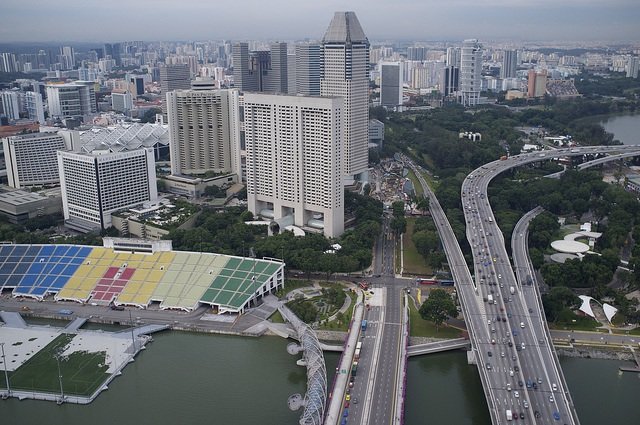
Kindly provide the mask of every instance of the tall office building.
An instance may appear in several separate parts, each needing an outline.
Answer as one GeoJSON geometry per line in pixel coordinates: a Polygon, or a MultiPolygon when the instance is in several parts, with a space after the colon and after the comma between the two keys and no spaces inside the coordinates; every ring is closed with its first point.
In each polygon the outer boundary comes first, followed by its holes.
{"type": "Polygon", "coordinates": [[[68,148],[63,137],[55,133],[30,133],[10,137],[3,139],[3,150],[7,171],[8,185],[17,188],[28,186],[38,186],[57,183],[59,182],[58,168],[56,152],[68,148]]]}
{"type": "Polygon", "coordinates": [[[464,40],[461,51],[459,99],[460,103],[465,106],[476,106],[479,102],[481,87],[482,53],[482,47],[477,39],[464,40]]]}
{"type": "Polygon", "coordinates": [[[320,95],[320,87],[322,56],[322,49],[320,44],[304,43],[295,45],[295,60],[296,62],[295,71],[296,89],[294,93],[315,96],[320,95]]]}
{"type": "Polygon", "coordinates": [[[161,92],[163,97],[162,106],[163,113],[166,117],[167,112],[166,97],[168,92],[175,90],[186,90],[190,88],[190,69],[188,64],[175,64],[171,65],[163,65],[159,67],[161,92]]]}
{"type": "Polygon", "coordinates": [[[257,91],[258,89],[256,80],[254,77],[249,65],[250,60],[248,43],[241,42],[243,43],[235,43],[232,47],[233,69],[234,83],[234,87],[242,91],[257,91]]]}
{"type": "Polygon", "coordinates": [[[90,153],[81,153],[62,151],[57,151],[58,171],[60,178],[65,225],[76,230],[84,232],[105,229],[111,226],[111,213],[147,202],[157,200],[155,165],[152,149],[142,148],[130,151],[114,152],[97,151],[90,153]]]}
{"type": "Polygon", "coordinates": [[[42,95],[38,92],[34,91],[27,91],[24,95],[24,108],[28,115],[28,118],[41,124],[44,124],[45,120],[44,115],[44,104],[42,95]]]}
{"type": "Polygon", "coordinates": [[[454,66],[446,66],[442,71],[441,75],[440,90],[443,96],[443,97],[447,97],[454,96],[458,90],[459,84],[459,68],[454,66]]]}
{"type": "Polygon", "coordinates": [[[344,176],[350,179],[366,172],[368,165],[368,132],[369,110],[368,88],[369,42],[354,12],[336,12],[322,40],[323,60],[320,91],[322,96],[339,96],[343,98],[343,105],[342,112],[344,124],[342,159],[342,172],[344,176]]]}
{"type": "Polygon", "coordinates": [[[62,47],[61,48],[61,55],[64,59],[64,64],[66,69],[74,69],[75,67],[75,56],[73,47],[69,46],[64,46],[62,47]]]}
{"type": "Polygon", "coordinates": [[[288,72],[287,49],[287,43],[277,42],[270,45],[270,67],[267,72],[268,72],[266,81],[262,90],[266,92],[275,93],[281,93],[286,94],[288,91],[288,72]]]}
{"type": "Polygon", "coordinates": [[[287,55],[288,87],[287,94],[296,94],[297,92],[296,57],[296,53],[290,53],[287,55]]]}
{"type": "Polygon", "coordinates": [[[97,106],[94,87],[92,82],[85,82],[77,81],[72,83],[62,84],[55,83],[46,85],[47,100],[50,116],[63,119],[72,118],[81,118],[87,115],[97,112],[97,106]]]}
{"type": "Polygon", "coordinates": [[[226,173],[235,173],[240,177],[241,173],[240,158],[239,109],[239,93],[237,89],[228,90],[180,90],[167,93],[168,119],[170,130],[170,146],[171,170],[173,175],[190,174],[203,174],[207,172],[226,173]]]}
{"type": "Polygon", "coordinates": [[[504,79],[505,78],[516,78],[517,60],[517,50],[504,50],[503,55],[502,66],[500,72],[500,77],[504,79]]]}
{"type": "Polygon", "coordinates": [[[0,93],[0,97],[2,112],[8,119],[12,120],[16,120],[20,118],[20,95],[19,91],[15,90],[6,90],[1,92],[0,93]]]}
{"type": "Polygon", "coordinates": [[[0,72],[18,72],[18,63],[15,54],[6,52],[4,53],[0,53],[0,72]]]}
{"type": "Polygon", "coordinates": [[[451,66],[459,68],[461,63],[461,49],[458,47],[448,47],[446,53],[446,66],[451,66]]]}
{"type": "Polygon", "coordinates": [[[327,237],[337,237],[344,232],[344,192],[341,173],[342,135],[342,116],[343,100],[337,97],[312,97],[246,93],[244,97],[244,122],[246,146],[246,163],[248,208],[254,215],[273,219],[280,229],[290,225],[322,230],[327,237]]]}
{"type": "Polygon", "coordinates": [[[531,98],[544,97],[546,92],[547,80],[547,70],[542,70],[541,72],[537,72],[534,70],[529,70],[528,74],[527,87],[527,97],[531,98]]]}
{"type": "Polygon", "coordinates": [[[402,106],[402,81],[400,62],[382,62],[380,65],[380,105],[386,108],[397,108],[402,106]]]}
{"type": "Polygon", "coordinates": [[[423,47],[412,46],[407,48],[407,60],[414,61],[423,61],[427,60],[427,48],[423,47]]]}

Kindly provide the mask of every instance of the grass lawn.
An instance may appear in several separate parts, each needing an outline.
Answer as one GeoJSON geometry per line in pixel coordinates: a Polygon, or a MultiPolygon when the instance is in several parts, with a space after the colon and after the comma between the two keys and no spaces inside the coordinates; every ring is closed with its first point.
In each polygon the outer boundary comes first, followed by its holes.
{"type": "Polygon", "coordinates": [[[615,334],[623,334],[636,335],[640,335],[640,327],[635,327],[637,328],[627,331],[628,330],[614,329],[613,332],[615,334]]]}
{"type": "Polygon", "coordinates": [[[605,329],[597,329],[597,327],[601,325],[596,321],[588,318],[583,318],[589,320],[579,320],[575,323],[568,324],[566,323],[548,323],[550,329],[563,330],[571,330],[592,331],[608,333],[605,329]]]}
{"type": "Polygon", "coordinates": [[[407,229],[403,237],[403,245],[404,273],[409,274],[428,276],[432,275],[432,270],[425,264],[425,260],[417,251],[411,237],[412,236],[416,218],[409,217],[406,219],[407,223],[407,229]]]}
{"type": "Polygon", "coordinates": [[[409,169],[408,170],[408,174],[407,176],[411,181],[413,185],[416,196],[422,196],[424,192],[423,191],[422,185],[420,183],[413,170],[409,169]]]}
{"type": "Polygon", "coordinates": [[[292,291],[292,290],[304,287],[313,286],[313,280],[299,279],[285,279],[285,285],[284,289],[279,289],[276,295],[280,298],[292,291]]]}
{"type": "MultiPolygon", "coordinates": [[[[53,393],[60,393],[58,374],[57,362],[54,356],[56,352],[63,351],[65,346],[76,336],[72,334],[62,334],[28,360],[16,370],[8,375],[12,389],[53,393]]],[[[60,359],[60,372],[62,376],[63,389],[66,394],[72,394],[84,396],[90,396],[108,378],[107,369],[105,362],[106,352],[95,353],[76,352],[70,355],[60,359]]],[[[0,385],[4,385],[4,379],[0,385]]]]}
{"type": "Polygon", "coordinates": [[[461,337],[461,331],[455,328],[449,327],[443,324],[437,331],[434,324],[421,318],[419,313],[412,300],[409,301],[410,309],[410,336],[424,337],[445,338],[451,339],[461,337]]]}
{"type": "Polygon", "coordinates": [[[270,317],[269,320],[274,323],[285,323],[285,321],[281,314],[277,309],[270,317]]]}

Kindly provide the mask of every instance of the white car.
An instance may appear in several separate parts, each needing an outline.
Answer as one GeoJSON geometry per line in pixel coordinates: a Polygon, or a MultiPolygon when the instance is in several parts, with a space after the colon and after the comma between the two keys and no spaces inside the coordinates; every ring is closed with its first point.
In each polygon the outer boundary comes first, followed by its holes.
{"type": "Polygon", "coordinates": [[[514,391],[514,396],[515,398],[519,398],[519,393],[518,391],[514,391]]]}

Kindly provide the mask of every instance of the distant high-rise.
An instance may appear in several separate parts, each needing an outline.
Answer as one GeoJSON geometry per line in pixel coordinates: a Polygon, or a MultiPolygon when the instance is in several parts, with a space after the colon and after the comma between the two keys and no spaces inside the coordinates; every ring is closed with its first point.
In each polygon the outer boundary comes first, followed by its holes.
{"type": "Polygon", "coordinates": [[[636,56],[632,56],[628,58],[626,77],[629,78],[638,78],[640,74],[640,57],[636,56]]]}
{"type": "Polygon", "coordinates": [[[240,159],[239,110],[239,96],[237,88],[229,90],[180,90],[167,93],[168,118],[170,130],[170,144],[171,170],[173,175],[190,174],[203,174],[207,172],[224,173],[235,173],[241,175],[240,159]]]}
{"type": "Polygon", "coordinates": [[[384,107],[393,109],[402,105],[402,80],[400,63],[396,62],[383,62],[380,66],[380,105],[384,107]]]}
{"type": "Polygon", "coordinates": [[[0,72],[16,72],[19,70],[17,61],[14,53],[0,53],[0,72]]]}
{"type": "Polygon", "coordinates": [[[501,78],[516,78],[517,60],[517,50],[505,50],[503,53],[503,57],[502,66],[500,72],[501,78]]]}
{"type": "Polygon", "coordinates": [[[407,48],[407,60],[414,61],[425,61],[427,58],[427,49],[424,47],[417,47],[413,46],[407,48]]]}
{"type": "Polygon", "coordinates": [[[446,66],[453,66],[458,68],[460,67],[461,59],[461,49],[458,47],[448,47],[446,53],[446,66]]]}
{"type": "Polygon", "coordinates": [[[317,96],[320,95],[320,86],[322,55],[322,49],[320,44],[315,44],[307,43],[305,44],[297,44],[295,47],[295,59],[296,63],[295,70],[295,77],[296,89],[295,93],[300,94],[317,96]]]}
{"type": "Polygon", "coordinates": [[[547,70],[542,70],[541,72],[537,72],[534,70],[529,70],[528,74],[527,89],[527,97],[531,98],[542,97],[546,94],[547,77],[547,70]]]}
{"type": "Polygon", "coordinates": [[[321,77],[321,96],[339,96],[343,98],[343,106],[342,111],[344,123],[342,158],[342,174],[349,179],[356,177],[365,172],[368,166],[368,131],[369,113],[368,90],[369,42],[354,12],[336,12],[322,40],[323,62],[321,77]]]}
{"type": "Polygon", "coordinates": [[[482,53],[482,47],[477,39],[464,40],[461,51],[460,76],[460,82],[459,95],[460,103],[465,106],[476,106],[479,102],[481,87],[482,53]]]}
{"type": "Polygon", "coordinates": [[[33,120],[43,125],[45,120],[44,115],[44,104],[42,94],[38,92],[34,91],[27,91],[24,95],[24,108],[28,115],[29,119],[33,120]]]}
{"type": "Polygon", "coordinates": [[[238,43],[234,44],[232,49],[234,66],[234,87],[242,91],[252,91],[278,93],[288,93],[288,76],[287,43],[276,42],[271,44],[271,50],[249,51],[247,43],[238,43]]]}
{"type": "Polygon", "coordinates": [[[447,66],[442,70],[440,86],[440,90],[444,98],[445,97],[449,97],[454,95],[458,91],[459,83],[459,68],[454,66],[447,66]]]}
{"type": "Polygon", "coordinates": [[[287,43],[279,42],[271,43],[270,50],[270,68],[269,68],[266,81],[262,90],[266,92],[277,93],[282,93],[286,94],[288,91],[288,73],[287,50],[287,43]]]}
{"type": "Polygon", "coordinates": [[[162,108],[163,113],[165,116],[167,112],[166,101],[166,96],[170,91],[177,90],[186,90],[191,87],[190,78],[190,69],[188,64],[175,64],[171,65],[164,65],[159,68],[160,76],[160,80],[161,92],[163,97],[162,108]]]}
{"type": "Polygon", "coordinates": [[[16,90],[7,90],[0,92],[0,107],[2,108],[2,112],[6,115],[8,119],[12,120],[16,120],[20,118],[20,92],[16,90]]]}
{"type": "Polygon", "coordinates": [[[242,91],[258,91],[257,80],[256,80],[250,68],[250,60],[248,43],[237,43],[232,46],[233,69],[234,83],[234,87],[242,91]]]}
{"type": "Polygon", "coordinates": [[[320,230],[328,237],[337,237],[344,232],[344,192],[341,169],[342,137],[342,116],[343,100],[337,97],[321,97],[289,96],[255,93],[245,93],[244,98],[244,123],[246,143],[246,162],[248,209],[255,215],[273,219],[280,229],[290,225],[320,230]]]}
{"type": "Polygon", "coordinates": [[[73,118],[81,118],[89,114],[97,113],[97,106],[94,87],[92,82],[85,82],[77,81],[73,83],[61,84],[47,84],[46,87],[48,108],[49,107],[49,116],[62,119],[73,118]]]}

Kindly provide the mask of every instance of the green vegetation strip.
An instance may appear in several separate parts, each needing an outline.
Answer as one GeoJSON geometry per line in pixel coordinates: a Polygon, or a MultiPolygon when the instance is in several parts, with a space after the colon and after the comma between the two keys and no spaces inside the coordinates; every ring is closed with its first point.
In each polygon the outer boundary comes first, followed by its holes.
{"type": "Polygon", "coordinates": [[[444,325],[437,329],[433,323],[422,319],[415,305],[414,300],[410,299],[409,301],[410,313],[410,336],[421,337],[427,337],[451,339],[460,337],[461,331],[458,329],[444,325]]]}
{"type": "Polygon", "coordinates": [[[412,274],[416,275],[429,276],[432,274],[432,270],[425,264],[425,259],[418,252],[412,240],[412,236],[414,232],[414,228],[416,220],[415,218],[406,218],[407,226],[406,231],[403,237],[403,264],[404,268],[403,272],[406,274],[412,274]]]}
{"type": "Polygon", "coordinates": [[[413,170],[409,169],[407,177],[410,179],[413,185],[416,197],[417,196],[422,196],[424,192],[422,186],[419,181],[413,170]]]}
{"type": "MultiPolygon", "coordinates": [[[[64,334],[59,336],[13,372],[9,373],[10,386],[13,390],[32,391],[51,393],[60,393],[60,381],[58,375],[58,368],[55,354],[63,352],[65,348],[76,335],[70,334],[64,334]]],[[[106,352],[91,353],[83,352],[76,352],[70,355],[60,358],[60,374],[62,378],[62,384],[65,394],[70,394],[82,396],[90,396],[103,384],[108,377],[106,372],[108,368],[105,364],[106,352]]],[[[4,388],[5,382],[1,379],[0,386],[4,388]]]]}

